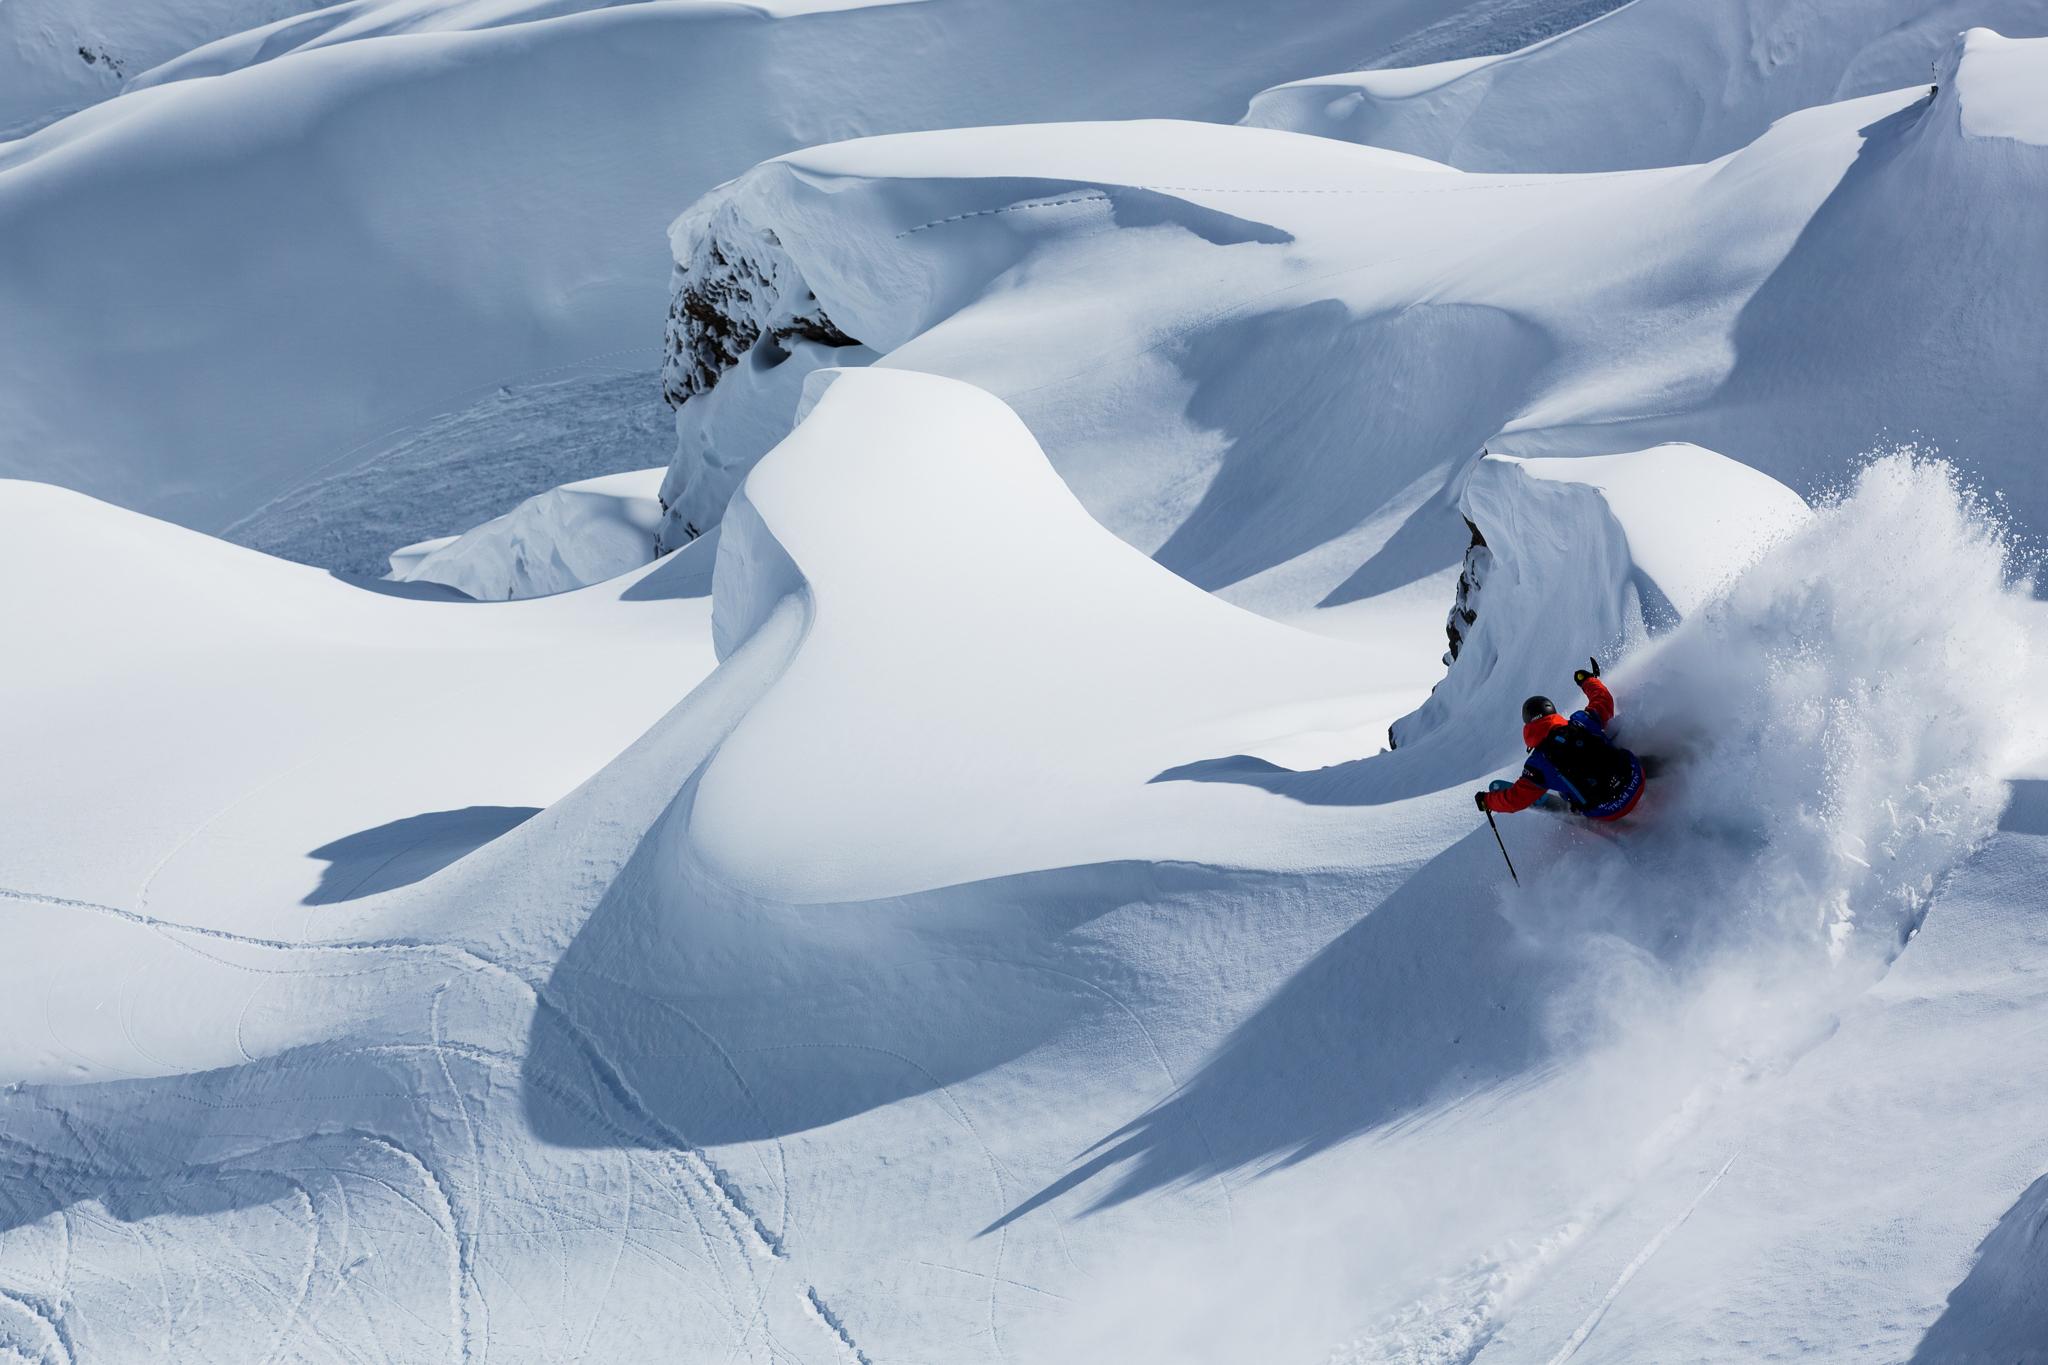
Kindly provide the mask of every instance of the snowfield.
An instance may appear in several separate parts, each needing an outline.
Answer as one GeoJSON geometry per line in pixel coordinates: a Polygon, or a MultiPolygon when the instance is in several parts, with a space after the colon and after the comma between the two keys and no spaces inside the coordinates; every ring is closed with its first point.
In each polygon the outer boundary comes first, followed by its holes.
{"type": "Polygon", "coordinates": [[[1309,4],[624,4],[358,0],[308,12],[171,4],[126,91],[13,88],[36,130],[0,150],[0,839],[0,1361],[1246,1362],[2035,1361],[2047,1342],[2048,1097],[2032,1062],[2048,1020],[2048,618],[2035,577],[2048,496],[2036,448],[2048,421],[2048,9],[2018,0],[1309,4]],[[1485,826],[1470,792],[1521,767],[1520,701],[1571,690],[1591,654],[1619,702],[1615,736],[1655,762],[1643,804],[1616,826],[1538,808],[1485,826]]]}

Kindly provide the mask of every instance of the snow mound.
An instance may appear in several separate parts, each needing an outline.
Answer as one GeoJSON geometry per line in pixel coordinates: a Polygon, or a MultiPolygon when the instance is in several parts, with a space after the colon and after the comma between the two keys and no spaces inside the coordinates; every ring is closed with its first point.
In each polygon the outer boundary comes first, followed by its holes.
{"type": "Polygon", "coordinates": [[[1634,0],[1571,31],[1514,52],[1403,68],[1361,71],[1290,82],[1261,93],[1252,102],[1245,122],[1397,148],[1471,170],[1598,171],[1681,164],[1722,156],[1761,135],[1771,121],[1801,108],[1929,82],[1959,30],[1977,24],[2028,37],[2048,34],[2048,4],[2040,0],[1956,0],[1932,6],[1916,0],[1876,0],[1847,7],[1820,0],[1634,0]]]}
{"type": "Polygon", "coordinates": [[[1482,727],[1490,719],[1502,735],[1513,735],[1522,698],[1543,689],[1538,680],[1567,676],[1592,652],[1616,652],[1669,629],[1708,603],[1772,544],[1805,522],[1808,507],[1798,495],[1767,476],[1699,446],[1673,444],[1637,452],[1566,459],[1525,459],[1490,453],[1473,465],[1458,499],[1459,510],[1474,530],[1450,624],[1454,650],[1446,677],[1422,707],[1394,724],[1389,737],[1397,747],[1416,746],[1458,721],[1453,733],[1486,750],[1442,756],[1461,770],[1497,751],[1482,727]]]}
{"type": "Polygon", "coordinates": [[[416,877],[501,834],[597,772],[712,666],[706,596],[668,590],[689,565],[649,569],[617,584],[545,601],[487,606],[374,591],[45,485],[0,481],[0,576],[38,588],[0,598],[0,620],[14,657],[0,729],[12,777],[0,787],[0,817],[12,832],[1,886],[280,939],[299,935],[341,903],[416,877]]]}
{"type": "Polygon", "coordinates": [[[1954,90],[1961,131],[1969,137],[2009,139],[2039,147],[2048,146],[2048,108],[2038,96],[2048,59],[2042,56],[2042,44],[2014,40],[1985,28],[1973,28],[1962,36],[1945,60],[1939,77],[1954,90]]]}
{"type": "Polygon", "coordinates": [[[453,538],[402,549],[392,554],[392,581],[441,583],[477,600],[509,600],[544,596],[598,583],[646,565],[656,556],[655,538],[662,514],[657,494],[663,470],[653,469],[580,480],[528,499],[512,511],[453,538]]]}
{"type": "Polygon", "coordinates": [[[689,847],[720,883],[779,900],[810,901],[889,894],[1053,866],[1126,858],[1249,859],[1258,837],[1227,814],[1257,800],[1249,790],[1151,780],[1177,764],[1311,726],[1354,727],[1370,719],[1355,690],[1372,669],[1363,650],[1267,621],[1216,601],[1109,536],[1071,496],[1018,418],[996,399],[963,383],[910,372],[872,369],[828,373],[810,414],[749,476],[722,527],[712,622],[720,657],[731,658],[785,600],[802,602],[808,621],[800,652],[719,749],[695,785],[689,847]]]}

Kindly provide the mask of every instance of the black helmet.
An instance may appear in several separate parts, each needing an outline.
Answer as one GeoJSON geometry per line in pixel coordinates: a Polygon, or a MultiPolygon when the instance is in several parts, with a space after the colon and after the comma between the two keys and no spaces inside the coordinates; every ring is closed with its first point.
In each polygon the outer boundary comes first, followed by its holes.
{"type": "Polygon", "coordinates": [[[1525,725],[1540,717],[1555,715],[1557,710],[1549,698],[1540,695],[1527,698],[1522,707],[1522,720],[1525,725]]]}

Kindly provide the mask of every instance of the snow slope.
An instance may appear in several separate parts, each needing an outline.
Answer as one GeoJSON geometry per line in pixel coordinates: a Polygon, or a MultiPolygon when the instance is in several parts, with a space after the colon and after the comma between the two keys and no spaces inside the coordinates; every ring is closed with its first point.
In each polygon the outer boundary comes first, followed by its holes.
{"type": "MultiPolygon", "coordinates": [[[[763,158],[802,145],[876,131],[1041,117],[1235,116],[1252,91],[1300,71],[1329,47],[1366,52],[1450,10],[1485,15],[1491,0],[1419,0],[1349,11],[1298,0],[1251,15],[1221,0],[1177,10],[1169,25],[1143,0],[1017,6],[968,0],[913,4],[744,6],[705,0],[595,7],[395,3],[310,17],[308,26],[344,19],[326,44],[272,35],[299,49],[205,79],[166,80],[0,146],[0,314],[32,323],[0,334],[0,475],[50,480],[205,530],[219,530],[372,453],[364,443],[563,367],[636,354],[653,343],[666,267],[658,231],[680,205],[763,158]]],[[[564,480],[560,475],[522,488],[494,511],[564,480]]]]}
{"type": "MultiPolygon", "coordinates": [[[[897,366],[962,377],[1011,401],[1096,518],[1194,583],[1279,617],[1332,611],[1451,565],[1461,544],[1448,484],[1484,444],[1555,457],[1690,440],[1813,494],[1873,444],[1920,437],[2001,491],[2025,527],[2048,525],[2048,490],[2029,451],[2048,418],[2033,358],[2048,346],[2047,280],[2032,208],[2048,189],[2048,164],[2034,141],[1972,130],[1965,109],[2033,109],[2048,47],[1976,31],[1957,44],[1938,98],[1913,89],[1800,112],[1736,154],[1698,166],[1577,177],[1463,174],[1406,155],[1269,130],[1186,123],[1081,124],[953,131],[856,141],[779,157],[708,196],[677,221],[667,385],[682,421],[707,399],[738,421],[705,354],[756,311],[771,328],[785,294],[897,366]]],[[[698,442],[680,441],[668,488],[698,528],[751,441],[714,476],[698,442]]]]}
{"type": "Polygon", "coordinates": [[[1632,0],[1564,34],[1513,52],[1291,81],[1254,97],[1245,122],[1401,149],[1475,171],[1603,171],[1703,161],[1729,153],[1761,135],[1772,120],[1813,105],[1930,82],[1958,32],[1979,25],[2019,38],[2048,35],[2048,5],[2037,0],[1884,0],[1845,6],[1824,0],[1632,0]]]}
{"type": "MultiPolygon", "coordinates": [[[[1842,1012],[1881,1032],[1888,998],[1860,996],[1928,905],[1926,887],[1994,831],[2003,798],[2000,713],[1959,707],[1977,674],[2013,668],[2034,608],[2004,591],[2005,551],[1936,468],[1889,460],[1615,679],[1630,722],[1695,741],[1692,775],[1673,782],[1628,850],[1532,817],[1509,830],[1529,880],[1511,900],[1461,791],[1360,804],[1151,771],[1293,728],[1327,730],[1376,670],[1371,653],[1260,619],[1195,590],[1093,524],[1001,403],[954,380],[876,369],[819,376],[805,422],[752,473],[721,532],[711,598],[719,668],[594,779],[433,876],[316,911],[134,904],[114,878],[10,887],[7,1010],[7,1135],[23,1178],[3,1192],[7,1340],[29,1358],[354,1350],[410,1358],[482,1353],[746,1359],[1461,1359],[1549,1323],[1519,1360],[1567,1342],[1551,1300],[1697,1183],[1694,1163],[1730,1123],[1793,1123],[1775,1084],[1842,1012]],[[1886,706],[1958,714],[1939,743],[1891,733],[1855,699],[1873,687],[1886,706]],[[1748,794],[1747,821],[1721,826],[1728,786],[1748,794]],[[1900,600],[1898,587],[1939,575],[1948,593],[1900,600]]],[[[568,612],[681,610],[602,590],[504,606],[391,603],[336,584],[351,601],[484,623],[568,612]]],[[[1975,1222],[1961,1216],[1856,1301],[1962,1272],[1975,1222]]],[[[1709,1354],[1731,1328],[1725,1305],[1630,1319],[1629,1336],[1709,1354]]],[[[1852,1264],[1893,1225],[1848,1213],[1826,1245],[1852,1264]]],[[[1768,1183],[1715,1214],[1767,1238],[1768,1183]]],[[[1824,1341],[1866,1329],[1868,1314],[1849,1303],[1800,1327],[1824,1341]]],[[[203,543],[165,527],[172,565],[203,543]]],[[[265,799],[328,785],[285,775],[265,799]]]]}
{"type": "Polygon", "coordinates": [[[2025,1358],[2048,1329],[2037,1290],[2048,1102],[2026,1062],[2048,1019],[2041,885],[2048,848],[2048,611],[2024,571],[2042,528],[2043,45],[1974,30],[1947,50],[1939,82],[1800,111],[1713,162],[1601,174],[1481,174],[1334,137],[1175,120],[959,128],[811,146],[699,193],[752,154],[868,127],[1175,106],[1227,118],[1258,83],[1531,14],[1529,5],[1157,9],[955,2],[797,12],[661,3],[569,12],[404,0],[275,30],[0,150],[0,315],[6,457],[335,561],[322,573],[40,482],[0,481],[0,1356],[28,1361],[498,1360],[1399,1362],[2025,1358]],[[1530,812],[1484,828],[1470,789],[1519,765],[1518,698],[1564,690],[1582,651],[1602,654],[1624,740],[1663,762],[1620,830],[1530,812]],[[656,387],[679,405],[673,465],[543,494],[416,558],[498,601],[344,576],[341,557],[450,531],[643,440],[656,387]],[[651,376],[659,269],[629,245],[696,195],[676,224],[663,374],[651,376]],[[1955,455],[1870,451],[1887,430],[1955,455]]]}
{"type": "Polygon", "coordinates": [[[492,386],[463,406],[419,421],[405,421],[355,446],[327,472],[237,521],[222,534],[235,543],[351,576],[376,577],[386,573],[392,548],[463,532],[518,506],[524,499],[565,483],[646,467],[666,459],[674,443],[673,416],[661,399],[653,366],[659,354],[650,347],[643,363],[630,357],[575,367],[530,382],[492,386]]]}
{"type": "Polygon", "coordinates": [[[390,885],[396,872],[438,866],[556,800],[600,768],[710,668],[707,597],[680,593],[693,568],[681,559],[577,598],[488,608],[383,595],[43,485],[9,482],[0,491],[0,576],[39,590],[7,595],[5,629],[13,659],[1,712],[10,777],[0,792],[0,818],[10,830],[3,885],[71,899],[118,902],[140,913],[291,938],[311,931],[326,904],[390,885]]]}

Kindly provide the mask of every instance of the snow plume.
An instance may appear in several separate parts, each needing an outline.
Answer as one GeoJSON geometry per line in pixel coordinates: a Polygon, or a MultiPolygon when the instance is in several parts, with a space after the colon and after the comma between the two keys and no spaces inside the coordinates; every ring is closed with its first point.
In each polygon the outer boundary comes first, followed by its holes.
{"type": "Polygon", "coordinates": [[[1665,997],[1657,983],[1680,985],[1686,1013],[1708,1012],[1709,1035],[1751,1061],[1796,1051],[1836,1004],[1880,975],[1917,929],[1937,881],[1994,831],[2006,794],[1999,763],[2016,715],[2010,680],[2025,670],[2026,650],[2006,533],[1944,464],[1901,451],[1872,460],[1845,491],[1615,681],[1623,742],[1664,762],[1629,830],[1569,829],[1554,856],[1537,857],[1509,916],[1556,948],[1575,942],[1605,988],[1577,994],[1594,1012],[1559,1021],[1568,1031],[1641,1022],[1631,1004],[1665,997]]]}

